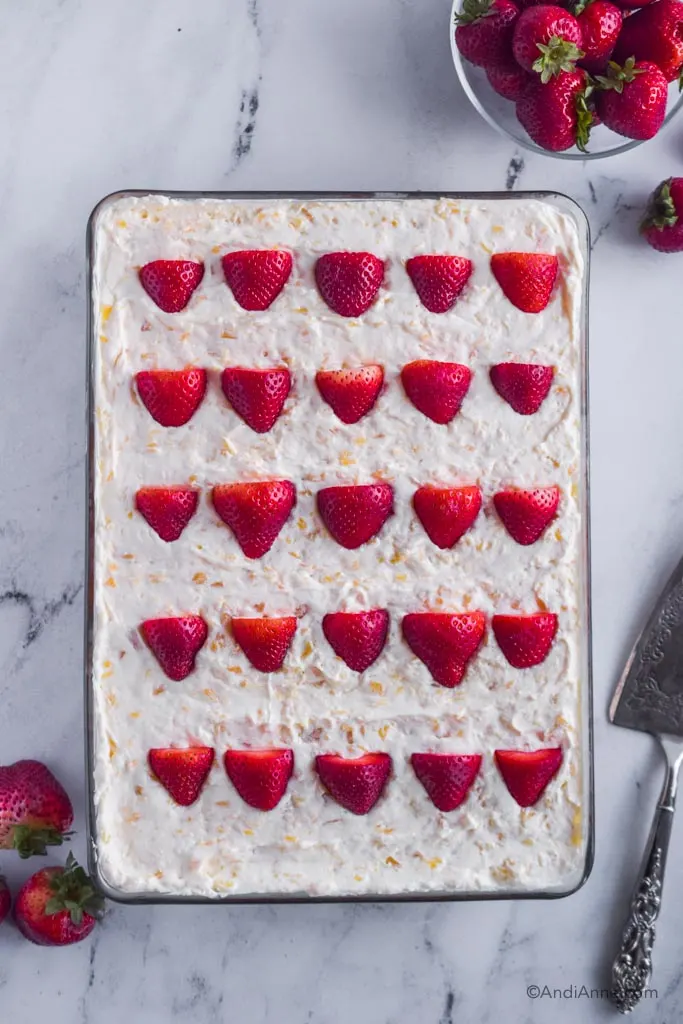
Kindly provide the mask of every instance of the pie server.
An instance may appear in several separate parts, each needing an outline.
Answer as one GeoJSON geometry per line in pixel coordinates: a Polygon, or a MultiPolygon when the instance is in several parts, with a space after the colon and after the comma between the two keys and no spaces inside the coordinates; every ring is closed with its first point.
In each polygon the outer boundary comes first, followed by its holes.
{"type": "Polygon", "coordinates": [[[609,711],[610,720],[618,725],[651,733],[658,739],[666,760],[666,776],[655,814],[640,874],[634,890],[620,948],[612,968],[612,998],[621,1013],[629,1013],[639,1001],[648,984],[652,969],[651,955],[655,932],[655,923],[660,911],[663,879],[675,807],[679,769],[683,758],[683,558],[667,583],[630,655],[614,694],[609,711]]]}

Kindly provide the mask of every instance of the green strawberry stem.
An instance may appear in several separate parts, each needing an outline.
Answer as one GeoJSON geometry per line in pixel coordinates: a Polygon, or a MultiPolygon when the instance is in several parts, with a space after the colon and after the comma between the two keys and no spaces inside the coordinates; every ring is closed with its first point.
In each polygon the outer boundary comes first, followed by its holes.
{"type": "Polygon", "coordinates": [[[667,179],[657,188],[650,198],[646,214],[641,225],[641,232],[653,227],[661,229],[675,226],[679,218],[672,198],[670,189],[671,179],[667,179]]]}
{"type": "Polygon", "coordinates": [[[12,840],[14,848],[22,859],[26,859],[33,855],[46,856],[48,846],[60,846],[66,838],[70,837],[73,833],[69,832],[63,833],[54,828],[38,828],[24,825],[14,827],[12,840]]]}
{"type": "Polygon", "coordinates": [[[551,78],[557,76],[563,72],[573,72],[575,68],[575,63],[584,56],[584,52],[577,47],[575,43],[566,40],[558,36],[552,36],[547,44],[536,43],[541,55],[534,62],[532,66],[534,71],[540,73],[542,83],[547,84],[551,78]]]}
{"type": "Polygon", "coordinates": [[[588,105],[587,101],[594,89],[592,80],[589,81],[585,88],[577,94],[576,99],[577,127],[576,125],[576,144],[578,149],[582,152],[587,152],[587,146],[594,121],[594,115],[592,110],[588,105]]]}
{"type": "Polygon", "coordinates": [[[50,888],[54,895],[45,904],[45,913],[48,917],[68,910],[73,925],[78,925],[82,923],[84,912],[98,919],[102,917],[104,912],[104,900],[95,890],[89,877],[70,852],[63,870],[53,875],[50,881],[50,888]]]}
{"type": "Polygon", "coordinates": [[[461,25],[471,24],[480,19],[491,15],[495,13],[493,9],[493,0],[464,0],[461,12],[455,15],[456,24],[461,25]]]}
{"type": "Polygon", "coordinates": [[[643,73],[644,69],[635,68],[635,57],[631,56],[626,60],[622,66],[613,61],[608,63],[606,76],[598,75],[597,80],[600,89],[605,90],[613,90],[620,94],[622,93],[625,84],[629,84],[634,81],[636,76],[643,73]]]}

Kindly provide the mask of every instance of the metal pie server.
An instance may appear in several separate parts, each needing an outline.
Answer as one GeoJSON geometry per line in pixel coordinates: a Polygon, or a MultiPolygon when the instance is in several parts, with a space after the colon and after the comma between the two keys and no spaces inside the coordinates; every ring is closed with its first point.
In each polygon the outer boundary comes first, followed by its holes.
{"type": "Polygon", "coordinates": [[[683,756],[683,559],[681,559],[665,587],[644,629],[634,647],[614,694],[609,713],[611,721],[618,725],[651,733],[658,739],[666,760],[666,774],[661,795],[658,802],[639,877],[634,890],[620,948],[613,965],[612,978],[613,1001],[622,1014],[630,1012],[639,1001],[648,985],[652,969],[652,951],[656,920],[660,911],[663,880],[675,806],[679,770],[683,756]]]}

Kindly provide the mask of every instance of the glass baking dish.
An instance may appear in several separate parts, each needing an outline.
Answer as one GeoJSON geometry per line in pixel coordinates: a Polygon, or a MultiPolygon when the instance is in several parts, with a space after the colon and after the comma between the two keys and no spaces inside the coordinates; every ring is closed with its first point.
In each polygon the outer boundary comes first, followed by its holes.
{"type": "Polygon", "coordinates": [[[581,208],[570,198],[554,192],[486,193],[414,192],[350,193],[316,192],[153,192],[145,190],[127,190],[105,197],[93,210],[88,221],[86,251],[89,295],[87,329],[87,513],[85,631],[84,667],[87,794],[88,853],[89,871],[106,898],[123,903],[172,903],[207,904],[220,903],[420,902],[498,899],[556,898],[569,895],[582,886],[592,869],[594,841],[593,748],[592,715],[592,667],[590,595],[589,448],[588,409],[588,304],[590,251],[588,222],[581,208]],[[102,875],[98,850],[98,829],[94,785],[96,712],[93,687],[94,623],[94,555],[97,538],[95,526],[95,442],[97,426],[95,411],[95,333],[96,318],[94,282],[96,232],[99,215],[115,200],[145,196],[174,199],[219,199],[241,201],[397,201],[413,199],[471,201],[541,200],[575,220],[585,269],[581,301],[579,346],[581,390],[581,526],[580,587],[581,620],[580,629],[580,693],[582,825],[585,858],[582,876],[574,887],[538,890],[498,889],[491,891],[428,891],[334,895],[310,895],[306,893],[244,893],[212,896],[155,892],[129,892],[112,887],[102,875]]]}

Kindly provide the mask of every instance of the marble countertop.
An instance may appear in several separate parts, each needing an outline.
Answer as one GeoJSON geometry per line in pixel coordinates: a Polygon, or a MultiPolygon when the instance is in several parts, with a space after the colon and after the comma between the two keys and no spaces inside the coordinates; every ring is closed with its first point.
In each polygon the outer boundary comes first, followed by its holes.
{"type": "MultiPolygon", "coordinates": [[[[262,1022],[286,1024],[462,1024],[503,1020],[523,1024],[601,1021],[615,1016],[607,1000],[578,993],[605,987],[609,961],[643,844],[661,773],[653,741],[607,725],[605,707],[632,638],[683,546],[683,400],[683,350],[677,318],[683,257],[657,255],[639,240],[636,227],[646,196],[659,178],[681,172],[683,121],[643,148],[609,160],[571,164],[525,154],[494,134],[469,106],[454,77],[447,37],[450,0],[205,0],[191,8],[182,0],[31,0],[6,15],[0,37],[1,126],[0,169],[0,277],[2,296],[0,567],[0,747],[2,763],[37,755],[55,767],[78,805],[76,853],[84,855],[81,671],[83,581],[85,342],[84,229],[89,210],[102,195],[123,187],[217,189],[553,189],[567,192],[585,207],[593,229],[591,388],[597,849],[594,872],[581,892],[563,901],[471,904],[112,909],[92,940],[62,952],[32,947],[7,924],[0,931],[0,1002],[3,1018],[24,1024],[48,1013],[55,1024],[262,1022]],[[531,999],[530,984],[566,993],[531,999]]],[[[675,1022],[683,1014],[683,937],[679,925],[683,884],[683,835],[677,826],[658,933],[653,997],[637,1011],[642,1022],[675,1022]]],[[[36,867],[4,853],[0,867],[16,885],[36,867]]]]}

